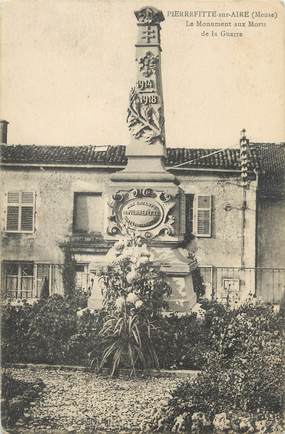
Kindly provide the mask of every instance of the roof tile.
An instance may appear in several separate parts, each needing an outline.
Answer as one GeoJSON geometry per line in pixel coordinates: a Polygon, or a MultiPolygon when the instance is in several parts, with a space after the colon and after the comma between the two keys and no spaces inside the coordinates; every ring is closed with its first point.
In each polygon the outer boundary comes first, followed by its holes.
{"type": "MultiPolygon", "coordinates": [[[[13,145],[2,144],[0,148],[0,158],[3,163],[50,164],[84,164],[124,165],[128,162],[125,153],[126,147],[122,145],[103,147],[90,145],[82,146],[13,145]]],[[[173,167],[181,163],[186,168],[196,168],[203,167],[207,168],[232,169],[239,169],[240,165],[239,148],[224,149],[202,148],[168,148],[167,153],[166,166],[173,167]]],[[[260,143],[251,143],[249,155],[249,169],[252,170],[257,168],[267,172],[279,170],[284,167],[284,154],[285,148],[284,144],[260,143]]]]}
{"type": "MultiPolygon", "coordinates": [[[[126,152],[126,147],[123,145],[102,147],[90,145],[80,146],[16,145],[1,144],[0,149],[0,159],[3,163],[18,164],[51,164],[58,165],[62,164],[83,165],[106,165],[111,166],[126,165],[127,161],[126,152]]],[[[251,173],[257,168],[261,176],[260,183],[262,191],[273,191],[272,188],[278,191],[285,191],[285,144],[263,143],[250,143],[249,150],[249,162],[248,166],[251,173]]],[[[184,168],[194,168],[217,169],[240,170],[240,154],[238,148],[221,149],[205,148],[167,148],[166,166],[173,168],[178,165],[184,168]]]]}

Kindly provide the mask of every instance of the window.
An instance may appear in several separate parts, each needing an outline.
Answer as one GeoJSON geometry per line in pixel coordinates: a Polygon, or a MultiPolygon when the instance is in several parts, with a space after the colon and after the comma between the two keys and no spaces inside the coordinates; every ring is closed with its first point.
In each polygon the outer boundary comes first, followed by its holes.
{"type": "Polygon", "coordinates": [[[199,237],[211,237],[211,227],[212,219],[211,221],[212,215],[211,211],[212,205],[212,200],[211,196],[207,195],[197,195],[194,199],[193,224],[194,222],[194,234],[199,237]]]}
{"type": "Polygon", "coordinates": [[[4,289],[8,298],[17,299],[22,299],[31,298],[33,295],[33,287],[34,267],[33,263],[29,262],[4,262],[3,267],[3,271],[4,289]]]}
{"type": "Polygon", "coordinates": [[[56,293],[60,294],[64,294],[62,275],[62,264],[37,263],[26,261],[7,261],[2,261],[1,274],[1,286],[5,297],[14,300],[44,297],[46,298],[56,293]]]}
{"type": "Polygon", "coordinates": [[[6,229],[7,232],[25,232],[32,233],[34,230],[34,221],[35,199],[35,194],[32,192],[8,192],[7,197],[6,229]]]}
{"type": "Polygon", "coordinates": [[[74,200],[74,231],[78,233],[89,233],[93,232],[102,233],[103,228],[104,210],[104,206],[101,193],[75,193],[74,200]]]}

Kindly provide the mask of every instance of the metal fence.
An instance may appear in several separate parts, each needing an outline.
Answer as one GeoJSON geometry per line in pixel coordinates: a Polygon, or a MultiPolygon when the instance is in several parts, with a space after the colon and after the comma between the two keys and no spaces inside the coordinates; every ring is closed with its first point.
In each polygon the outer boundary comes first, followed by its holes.
{"type": "MultiPolygon", "coordinates": [[[[262,267],[252,268],[230,267],[201,266],[200,269],[206,288],[206,296],[208,299],[217,300],[227,303],[239,302],[243,294],[251,294],[261,298],[264,302],[271,303],[279,303],[282,295],[285,289],[285,268],[268,268],[262,267]]],[[[63,294],[63,290],[62,273],[63,269],[62,265],[56,264],[45,264],[41,263],[33,264],[33,270],[30,274],[26,265],[15,270],[9,267],[9,263],[2,265],[2,289],[4,296],[10,299],[35,299],[40,297],[45,290],[48,296],[56,293],[63,294]]],[[[84,268],[78,268],[76,276],[76,287],[86,290],[89,280],[88,267],[85,263],[84,268]]]]}
{"type": "Polygon", "coordinates": [[[242,294],[251,294],[262,299],[265,303],[279,303],[282,295],[285,289],[285,268],[253,267],[254,268],[226,267],[202,266],[200,268],[206,287],[206,295],[213,300],[218,300],[224,302],[232,302],[239,301],[242,294]]]}

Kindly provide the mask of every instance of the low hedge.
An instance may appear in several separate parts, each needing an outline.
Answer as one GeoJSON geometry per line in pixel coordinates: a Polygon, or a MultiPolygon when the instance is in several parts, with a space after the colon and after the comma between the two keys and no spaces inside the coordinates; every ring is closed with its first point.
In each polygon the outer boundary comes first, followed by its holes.
{"type": "MultiPolygon", "coordinates": [[[[2,312],[2,363],[39,363],[89,365],[89,352],[94,357],[100,359],[102,354],[102,340],[98,335],[103,323],[104,312],[91,313],[87,310],[82,317],[77,317],[78,305],[56,294],[50,298],[40,300],[33,305],[14,306],[10,305],[4,306],[2,312]]],[[[169,317],[159,319],[155,321],[155,328],[152,334],[152,340],[158,356],[160,368],[173,369],[200,369],[206,362],[205,356],[210,351],[209,330],[209,322],[204,324],[198,321],[195,314],[179,317],[174,314],[169,317]]]]}
{"type": "MultiPolygon", "coordinates": [[[[234,355],[243,354],[255,338],[255,345],[261,345],[260,335],[268,340],[267,334],[279,334],[284,320],[284,316],[277,314],[268,306],[259,306],[245,305],[234,311],[229,310],[220,304],[205,301],[201,304],[204,309],[204,319],[198,318],[194,313],[179,317],[175,314],[156,320],[152,332],[152,339],[154,347],[158,356],[160,368],[171,369],[203,369],[213,360],[222,355],[223,363],[230,362],[234,355]]],[[[88,311],[81,317],[77,317],[78,305],[71,300],[55,294],[50,298],[40,300],[33,305],[26,305],[19,307],[7,305],[2,308],[2,363],[39,363],[88,365],[90,351],[100,359],[102,352],[102,341],[98,335],[103,323],[104,311],[92,313],[88,311]]]]}
{"type": "Polygon", "coordinates": [[[2,363],[40,363],[63,364],[80,364],[84,365],[88,364],[88,353],[98,347],[98,353],[100,353],[100,340],[98,336],[99,331],[102,325],[103,313],[96,313],[92,314],[88,311],[80,318],[77,317],[78,306],[71,301],[58,295],[55,295],[46,300],[42,299],[32,305],[27,304],[19,307],[8,305],[4,306],[2,310],[2,363]]]}

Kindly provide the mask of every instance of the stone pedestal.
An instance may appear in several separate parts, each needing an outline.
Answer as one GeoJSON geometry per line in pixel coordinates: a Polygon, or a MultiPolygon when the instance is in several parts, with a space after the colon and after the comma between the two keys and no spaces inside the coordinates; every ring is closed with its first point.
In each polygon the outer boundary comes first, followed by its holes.
{"type": "Polygon", "coordinates": [[[170,311],[179,312],[185,312],[190,311],[197,301],[196,293],[194,291],[191,273],[197,266],[197,263],[188,258],[181,253],[179,248],[158,247],[150,249],[154,257],[159,259],[161,266],[161,271],[166,273],[168,282],[172,289],[172,293],[168,302],[170,311]]]}

